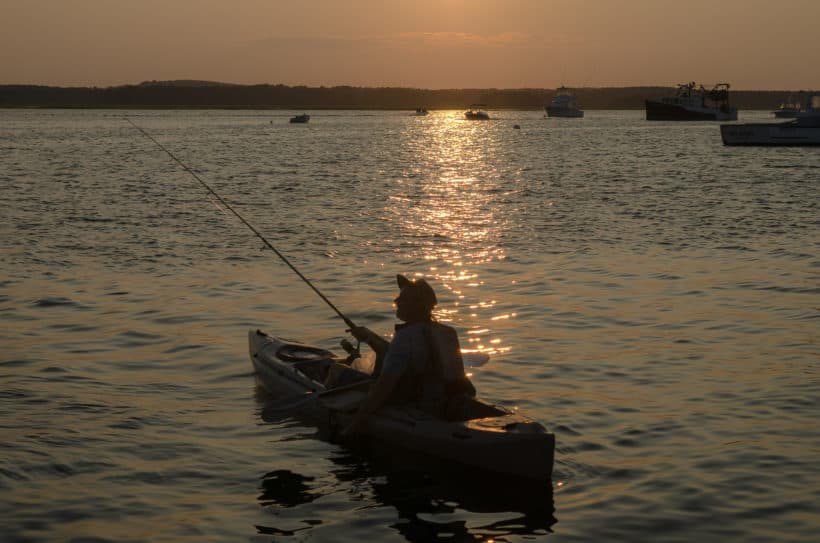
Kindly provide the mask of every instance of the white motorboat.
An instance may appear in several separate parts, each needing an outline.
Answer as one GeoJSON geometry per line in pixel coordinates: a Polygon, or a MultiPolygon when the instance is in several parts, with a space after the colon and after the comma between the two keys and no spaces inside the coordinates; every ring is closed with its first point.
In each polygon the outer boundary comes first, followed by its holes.
{"type": "Polygon", "coordinates": [[[489,114],[483,109],[486,107],[484,104],[472,104],[469,110],[465,112],[465,118],[468,120],[489,120],[490,118],[489,114]]]}
{"type": "Polygon", "coordinates": [[[579,108],[577,104],[576,98],[569,89],[563,86],[557,90],[555,95],[549,104],[545,106],[545,110],[548,117],[577,118],[582,118],[585,112],[579,108]]]}
{"type": "Polygon", "coordinates": [[[773,113],[776,118],[793,118],[799,115],[803,110],[802,106],[800,103],[790,100],[790,101],[782,103],[773,113]]]}
{"type": "Polygon", "coordinates": [[[816,115],[820,110],[820,93],[809,92],[804,103],[791,99],[788,102],[784,102],[779,108],[772,112],[778,118],[795,118],[816,115]]]}
{"type": "Polygon", "coordinates": [[[756,123],[724,124],[720,126],[723,144],[729,146],[820,146],[820,110],[818,113],[813,115],[804,115],[789,121],[778,123],[756,123]]]}

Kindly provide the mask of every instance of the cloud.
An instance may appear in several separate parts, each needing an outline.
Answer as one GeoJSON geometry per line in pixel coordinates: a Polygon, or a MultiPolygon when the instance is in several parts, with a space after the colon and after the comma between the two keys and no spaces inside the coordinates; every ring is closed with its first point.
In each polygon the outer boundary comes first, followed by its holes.
{"type": "Polygon", "coordinates": [[[273,36],[262,39],[243,41],[243,45],[255,48],[259,47],[295,50],[300,48],[317,49],[335,49],[340,47],[347,48],[371,44],[375,41],[371,38],[361,37],[339,37],[317,36],[273,36]]]}
{"type": "Polygon", "coordinates": [[[506,32],[488,35],[484,35],[461,32],[409,32],[399,34],[399,39],[406,41],[438,46],[486,46],[490,47],[499,46],[504,46],[516,44],[522,44],[530,41],[531,37],[527,34],[519,32],[506,32]]]}
{"type": "Polygon", "coordinates": [[[508,32],[486,35],[458,32],[407,32],[392,36],[368,36],[346,37],[322,36],[272,36],[262,39],[244,41],[244,48],[289,51],[332,51],[377,48],[410,49],[421,47],[432,47],[440,49],[470,47],[502,48],[507,46],[533,43],[533,36],[518,32],[508,32]]]}

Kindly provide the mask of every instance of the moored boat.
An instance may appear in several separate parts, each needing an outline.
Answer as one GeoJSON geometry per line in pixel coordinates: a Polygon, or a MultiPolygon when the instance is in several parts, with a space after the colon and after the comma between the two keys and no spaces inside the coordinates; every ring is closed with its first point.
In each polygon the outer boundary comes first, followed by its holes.
{"type": "Polygon", "coordinates": [[[754,123],[724,124],[720,126],[722,142],[728,146],[820,146],[820,114],[808,116],[801,116],[789,121],[777,123],[754,123]]]}
{"type": "Polygon", "coordinates": [[[489,114],[485,110],[486,104],[472,104],[469,110],[465,112],[465,118],[468,120],[489,120],[490,118],[489,114]]]}
{"type": "Polygon", "coordinates": [[[782,103],[777,109],[772,112],[776,118],[793,118],[798,116],[803,110],[801,104],[790,101],[782,103]]]}
{"type": "MultiPolygon", "coordinates": [[[[391,446],[495,474],[548,482],[552,473],[555,437],[539,423],[510,410],[472,397],[458,420],[445,420],[426,413],[414,405],[386,406],[371,416],[366,432],[367,436],[391,446]]],[[[255,330],[249,332],[249,349],[258,384],[270,394],[280,399],[296,397],[300,416],[321,429],[324,435],[334,436],[351,421],[361,401],[366,397],[370,379],[329,390],[323,383],[332,363],[345,363],[351,357],[341,357],[328,350],[288,341],[255,330]]]]}
{"type": "Polygon", "coordinates": [[[310,115],[306,114],[301,114],[303,115],[298,115],[291,118],[289,122],[292,123],[299,123],[301,124],[308,123],[310,119],[310,115]]]}
{"type": "Polygon", "coordinates": [[[730,106],[729,101],[729,91],[730,85],[726,83],[719,83],[710,90],[706,90],[702,85],[697,89],[694,81],[684,85],[679,85],[676,93],[672,96],[663,97],[658,100],[645,100],[646,119],[653,121],[728,121],[737,120],[737,109],[730,106]]]}
{"type": "Polygon", "coordinates": [[[577,104],[576,98],[569,89],[563,86],[557,90],[555,95],[549,104],[545,106],[545,110],[548,117],[577,118],[582,118],[585,112],[579,108],[577,104]]]}
{"type": "Polygon", "coordinates": [[[417,108],[415,111],[415,115],[418,116],[425,116],[429,113],[427,109],[423,108],[417,108]]]}
{"type": "Polygon", "coordinates": [[[787,102],[785,102],[777,109],[773,111],[774,116],[778,118],[794,118],[812,116],[820,114],[820,93],[808,92],[804,103],[791,99],[787,102]]]}

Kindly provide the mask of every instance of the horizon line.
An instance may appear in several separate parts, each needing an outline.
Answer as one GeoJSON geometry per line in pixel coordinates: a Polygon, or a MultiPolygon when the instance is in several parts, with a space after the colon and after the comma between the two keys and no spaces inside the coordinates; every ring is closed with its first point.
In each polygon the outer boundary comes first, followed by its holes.
{"type": "MultiPolygon", "coordinates": [[[[438,88],[403,86],[380,86],[337,84],[328,85],[324,84],[316,85],[276,83],[236,83],[208,80],[186,79],[167,79],[165,80],[145,80],[138,83],[125,83],[102,86],[94,85],[69,85],[34,83],[0,83],[0,87],[36,87],[78,89],[110,89],[124,87],[157,86],[241,87],[278,86],[297,88],[333,89],[338,88],[373,89],[389,89],[437,92],[442,91],[469,91],[486,90],[507,91],[536,90],[554,90],[564,87],[574,90],[586,90],[656,88],[674,88],[685,83],[673,84],[631,85],[611,86],[573,86],[561,85],[557,87],[460,87],[438,88]]],[[[733,91],[754,92],[814,92],[810,89],[762,88],[734,88],[733,91]]],[[[718,83],[702,84],[706,89],[718,83]]]]}

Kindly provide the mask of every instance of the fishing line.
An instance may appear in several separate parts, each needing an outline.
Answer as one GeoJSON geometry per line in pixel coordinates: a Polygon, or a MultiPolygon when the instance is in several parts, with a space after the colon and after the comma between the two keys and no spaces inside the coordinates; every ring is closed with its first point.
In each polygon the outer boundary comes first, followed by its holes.
{"type": "Polygon", "coordinates": [[[252,225],[237,211],[192,170],[184,163],[165,147],[144,130],[133,122],[130,118],[124,117],[131,125],[160,148],[179,164],[183,169],[189,173],[201,184],[207,189],[210,194],[214,197],[226,208],[231,212],[247,227],[270,249],[293,271],[352,329],[357,326],[348,318],[323,294],[281,253],[252,225]]]}

